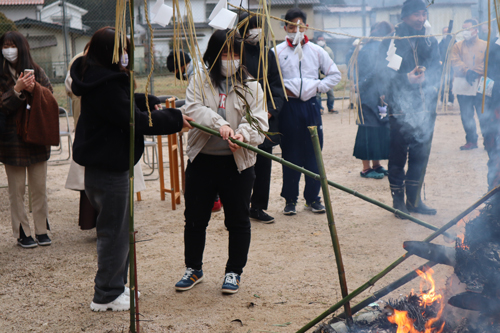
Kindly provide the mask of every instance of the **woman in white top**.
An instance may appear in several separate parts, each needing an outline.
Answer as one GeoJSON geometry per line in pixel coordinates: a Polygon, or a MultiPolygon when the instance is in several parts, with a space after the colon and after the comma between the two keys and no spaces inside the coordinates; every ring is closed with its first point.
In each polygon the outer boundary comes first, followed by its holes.
{"type": "Polygon", "coordinates": [[[216,30],[211,37],[203,60],[209,72],[195,73],[191,79],[186,94],[186,115],[193,118],[202,125],[218,131],[222,138],[212,136],[198,129],[192,129],[189,133],[187,153],[189,160],[186,171],[185,210],[185,256],[186,272],[175,288],[180,291],[188,290],[203,280],[202,262],[206,236],[206,229],[211,216],[214,198],[218,192],[224,206],[225,224],[229,233],[229,256],[225,270],[225,276],[222,288],[222,293],[237,293],[239,286],[240,276],[246,263],[250,242],[249,204],[255,174],[253,167],[256,161],[256,154],[230,142],[229,137],[239,140],[256,147],[264,141],[264,132],[268,129],[268,119],[263,102],[263,92],[257,81],[247,81],[248,75],[244,67],[240,67],[241,53],[241,42],[235,39],[233,30],[216,30]],[[252,117],[254,121],[252,126],[247,120],[247,116],[252,117]]]}

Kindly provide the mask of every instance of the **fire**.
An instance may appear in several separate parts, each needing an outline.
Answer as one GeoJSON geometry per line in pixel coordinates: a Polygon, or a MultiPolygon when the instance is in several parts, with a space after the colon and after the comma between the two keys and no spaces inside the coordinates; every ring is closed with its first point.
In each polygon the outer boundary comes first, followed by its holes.
{"type": "Polygon", "coordinates": [[[469,249],[469,247],[468,246],[464,244],[465,232],[465,227],[468,222],[473,219],[480,215],[480,209],[475,209],[477,210],[472,211],[469,215],[461,219],[457,224],[457,226],[459,229],[458,233],[457,238],[460,239],[460,244],[457,244],[457,248],[458,247],[465,249],[469,249]]]}
{"type": "Polygon", "coordinates": [[[397,332],[395,333],[422,333],[415,329],[413,323],[415,322],[410,318],[408,318],[407,313],[407,311],[401,311],[394,309],[394,313],[393,315],[388,317],[389,322],[393,323],[398,325],[397,332]]]}
{"type": "Polygon", "coordinates": [[[420,285],[420,295],[421,301],[420,305],[426,307],[432,305],[433,303],[442,299],[442,295],[438,294],[436,296],[435,287],[435,283],[433,278],[431,277],[434,272],[430,267],[425,273],[419,270],[416,270],[417,274],[422,278],[420,285]],[[431,286],[430,287],[429,291],[426,293],[423,292],[423,288],[426,284],[431,286]]]}
{"type": "Polygon", "coordinates": [[[442,295],[436,293],[434,280],[432,276],[435,272],[430,268],[425,272],[416,269],[417,274],[422,278],[420,285],[420,292],[419,296],[421,300],[420,305],[424,307],[430,306],[436,302],[440,303],[440,309],[436,317],[428,320],[425,325],[425,331],[423,332],[418,331],[414,326],[414,320],[408,317],[407,311],[401,311],[394,309],[394,313],[388,317],[390,323],[397,324],[398,328],[396,333],[442,333],[444,328],[445,323],[443,322],[440,328],[434,328],[432,327],[441,317],[444,307],[444,302],[442,302],[442,295]],[[423,292],[424,286],[431,286],[427,292],[423,292]]]}

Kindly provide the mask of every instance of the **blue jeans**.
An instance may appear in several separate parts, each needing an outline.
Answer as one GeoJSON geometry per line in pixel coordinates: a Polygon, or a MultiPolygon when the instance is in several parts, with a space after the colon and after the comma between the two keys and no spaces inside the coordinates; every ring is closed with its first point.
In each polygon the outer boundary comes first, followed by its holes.
{"type": "Polygon", "coordinates": [[[95,280],[95,291],[93,301],[99,304],[105,304],[113,301],[124,292],[124,288],[127,281],[129,241],[129,172],[116,172],[106,171],[90,167],[85,167],[85,190],[90,202],[97,212],[96,230],[97,234],[97,252],[98,268],[95,280]]]}
{"type": "MultiPolygon", "coordinates": [[[[286,160],[292,163],[315,173],[319,173],[310,133],[307,126],[317,126],[321,148],[323,144],[323,134],[321,114],[317,105],[316,97],[309,100],[305,102],[295,98],[291,98],[284,105],[280,117],[280,125],[282,157],[286,160]]],[[[297,202],[299,191],[299,185],[301,173],[283,165],[283,183],[281,195],[288,202],[297,202]]],[[[308,203],[320,200],[319,193],[321,186],[320,182],[312,178],[305,176],[305,182],[304,197],[308,203]]]]}
{"type": "Polygon", "coordinates": [[[474,117],[474,113],[476,113],[478,117],[482,133],[484,138],[485,127],[487,126],[485,115],[482,112],[482,95],[477,94],[476,96],[469,96],[457,95],[458,103],[459,103],[462,123],[466,134],[466,143],[473,143],[477,144],[478,138],[476,127],[476,123],[474,117]]]}
{"type": "MultiPolygon", "coordinates": [[[[326,93],[327,95],[327,107],[328,111],[333,110],[334,106],[334,93],[333,88],[326,93]]],[[[317,93],[317,96],[316,96],[319,108],[322,110],[324,109],[322,105],[321,93],[317,93]]]]}

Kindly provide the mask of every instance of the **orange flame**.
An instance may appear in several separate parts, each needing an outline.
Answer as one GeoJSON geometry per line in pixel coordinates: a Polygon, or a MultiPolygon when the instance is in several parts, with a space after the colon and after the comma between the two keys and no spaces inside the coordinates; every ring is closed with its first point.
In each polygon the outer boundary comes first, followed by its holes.
{"type": "Polygon", "coordinates": [[[428,320],[425,325],[425,331],[423,332],[418,331],[414,326],[414,320],[408,317],[407,311],[401,311],[394,309],[394,314],[388,317],[389,322],[398,325],[397,333],[442,333],[444,328],[444,321],[439,329],[431,327],[441,318],[444,307],[444,302],[442,302],[442,295],[435,293],[435,283],[432,275],[434,272],[430,267],[425,273],[419,270],[416,270],[417,274],[422,278],[420,285],[420,290],[421,306],[426,307],[431,305],[435,302],[440,302],[440,309],[436,317],[428,320]],[[431,287],[428,292],[424,293],[423,288],[427,285],[431,287]]]}
{"type": "Polygon", "coordinates": [[[456,246],[459,247],[463,249],[469,249],[469,247],[468,246],[464,244],[464,240],[465,236],[464,237],[465,231],[465,227],[467,223],[468,223],[475,218],[480,215],[480,209],[476,209],[460,220],[457,224],[457,226],[459,229],[457,237],[461,240],[460,244],[456,246]]]}
{"type": "Polygon", "coordinates": [[[415,321],[407,317],[407,311],[401,311],[394,309],[394,313],[393,315],[388,317],[389,322],[393,323],[398,325],[397,332],[395,333],[422,333],[415,329],[413,324],[414,322],[415,321]]]}
{"type": "Polygon", "coordinates": [[[430,267],[425,273],[419,270],[416,270],[417,274],[422,278],[420,285],[420,295],[421,301],[420,305],[424,307],[424,308],[433,304],[433,303],[442,299],[442,295],[436,294],[435,289],[435,283],[433,278],[431,277],[434,272],[430,267]],[[423,288],[426,284],[431,286],[430,287],[429,291],[426,293],[423,292],[423,288]]]}

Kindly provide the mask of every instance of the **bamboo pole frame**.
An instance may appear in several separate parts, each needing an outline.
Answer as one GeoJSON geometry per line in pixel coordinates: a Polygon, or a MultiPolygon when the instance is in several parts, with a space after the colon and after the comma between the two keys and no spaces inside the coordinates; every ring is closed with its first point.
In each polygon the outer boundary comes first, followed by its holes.
{"type": "MultiPolygon", "coordinates": [[[[406,217],[408,220],[434,231],[440,230],[439,228],[414,217],[408,214],[406,214],[390,206],[378,201],[351,189],[329,180],[327,179],[328,185],[355,196],[365,201],[373,204],[390,212],[406,217]]],[[[302,173],[316,180],[321,180],[321,176],[304,168],[300,167],[274,155],[261,150],[246,143],[230,138],[231,142],[235,143],[242,147],[255,152],[265,157],[275,161],[285,166],[302,173]]],[[[195,122],[190,121],[191,125],[199,129],[212,135],[220,137],[219,132],[206,127],[195,122]]],[[[453,240],[456,237],[446,233],[444,234],[453,240]]]]}
{"type": "Polygon", "coordinates": [[[135,123],[135,109],[134,86],[134,64],[135,60],[134,25],[134,0],[129,0],[130,26],[130,50],[127,50],[129,58],[130,92],[130,124],[129,133],[130,137],[129,158],[129,203],[130,207],[129,216],[129,260],[130,264],[129,271],[130,297],[130,332],[135,333],[140,331],[139,324],[138,299],[137,286],[136,252],[135,241],[134,210],[134,177],[135,123]]]}
{"type": "MultiPolygon", "coordinates": [[[[318,167],[323,195],[330,233],[336,261],[342,296],[344,298],[348,296],[348,290],[345,273],[337,231],[336,228],[335,223],[327,179],[322,154],[317,128],[315,125],[308,127],[311,137],[318,167]]],[[[352,315],[349,301],[344,304],[345,312],[348,320],[351,320],[352,315]]]]}
{"type": "MultiPolygon", "coordinates": [[[[300,329],[296,333],[302,333],[307,331],[322,320],[337,310],[345,304],[372,286],[396,267],[412,255],[405,253],[378,274],[362,285],[300,329]]],[[[454,238],[445,232],[456,224],[480,205],[490,198],[495,194],[500,191],[500,185],[490,191],[468,208],[440,228],[428,224],[419,220],[421,225],[426,226],[430,229],[437,228],[434,232],[423,240],[425,242],[430,242],[439,236],[443,235],[454,238]]],[[[302,173],[314,179],[322,181],[319,175],[297,166],[283,159],[263,151],[246,143],[230,138],[231,142],[235,143],[244,148],[248,149],[302,173]]],[[[352,194],[387,210],[399,212],[391,207],[377,201],[333,182],[327,181],[328,185],[332,186],[352,194]]],[[[192,126],[210,134],[220,137],[220,133],[216,131],[194,122],[190,121],[192,126]]],[[[382,289],[378,295],[382,295],[385,289],[382,289]]],[[[360,306],[359,304],[354,307],[359,311],[360,306]]],[[[404,277],[398,280],[400,283],[404,277]]]]}

